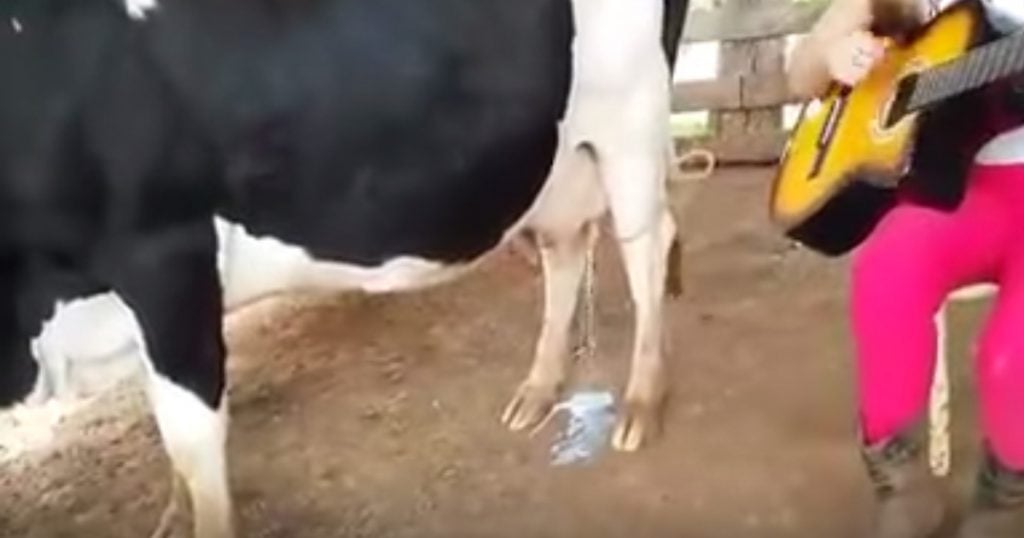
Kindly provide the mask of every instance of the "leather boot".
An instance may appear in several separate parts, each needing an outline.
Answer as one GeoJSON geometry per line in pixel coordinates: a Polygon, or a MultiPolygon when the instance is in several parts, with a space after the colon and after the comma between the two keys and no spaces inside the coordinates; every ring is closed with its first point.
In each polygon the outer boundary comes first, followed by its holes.
{"type": "Polygon", "coordinates": [[[973,499],[956,538],[1017,538],[1024,537],[1024,471],[1013,471],[1007,468],[986,448],[984,459],[978,471],[973,499]]]}
{"type": "Polygon", "coordinates": [[[941,526],[944,511],[942,498],[935,480],[921,457],[921,448],[911,435],[899,435],[863,448],[862,455],[877,496],[877,507],[872,527],[866,538],[931,538],[941,526]]]}

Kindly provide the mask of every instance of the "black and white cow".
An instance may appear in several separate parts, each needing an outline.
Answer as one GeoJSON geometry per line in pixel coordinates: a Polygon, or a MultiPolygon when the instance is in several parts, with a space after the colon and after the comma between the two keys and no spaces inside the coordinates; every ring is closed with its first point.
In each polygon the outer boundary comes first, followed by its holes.
{"type": "Polygon", "coordinates": [[[441,282],[469,269],[512,235],[528,231],[539,244],[545,277],[544,321],[531,370],[502,416],[514,430],[537,424],[549,412],[568,373],[568,331],[587,252],[596,238],[596,221],[610,209],[635,305],[635,342],[623,413],[612,444],[632,451],[650,434],[665,393],[661,339],[667,253],[677,234],[664,191],[672,150],[668,127],[670,74],[688,0],[189,0],[4,0],[0,5],[0,387],[0,405],[13,404],[42,387],[29,345],[59,302],[107,291],[138,322],[156,419],[174,467],[175,491],[190,494],[197,538],[234,535],[224,450],[227,427],[222,319],[225,307],[295,288],[395,291],[441,282]],[[214,214],[225,222],[219,265],[214,214]]]}

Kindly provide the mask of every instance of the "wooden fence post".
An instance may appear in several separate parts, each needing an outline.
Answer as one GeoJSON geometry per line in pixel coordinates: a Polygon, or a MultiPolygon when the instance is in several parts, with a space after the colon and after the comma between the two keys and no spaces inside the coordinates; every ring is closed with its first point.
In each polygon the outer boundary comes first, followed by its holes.
{"type": "MultiPolygon", "coordinates": [[[[781,107],[773,106],[714,112],[711,119],[711,126],[720,146],[716,150],[729,160],[747,160],[753,163],[772,162],[777,158],[778,150],[774,146],[783,127],[781,107]],[[751,141],[762,141],[765,148],[751,147],[751,141]]],[[[784,72],[785,40],[775,37],[767,39],[746,39],[720,42],[719,76],[723,78],[738,77],[740,84],[740,100],[742,105],[757,101],[756,96],[750,94],[759,90],[748,82],[762,75],[770,75],[784,72]]],[[[756,8],[765,0],[729,0],[722,8],[726,14],[740,14],[756,8]]]]}
{"type": "MultiPolygon", "coordinates": [[[[680,142],[684,145],[696,144],[711,150],[722,164],[772,164],[776,162],[787,140],[782,106],[799,101],[789,91],[785,73],[785,53],[787,36],[807,31],[814,23],[828,4],[826,0],[705,0],[693,3],[684,31],[684,41],[688,43],[718,41],[720,49],[717,79],[687,81],[675,85],[673,92],[673,110],[679,112],[706,110],[711,113],[708,135],[680,142]]],[[[679,68],[686,69],[685,61],[679,68]]]]}

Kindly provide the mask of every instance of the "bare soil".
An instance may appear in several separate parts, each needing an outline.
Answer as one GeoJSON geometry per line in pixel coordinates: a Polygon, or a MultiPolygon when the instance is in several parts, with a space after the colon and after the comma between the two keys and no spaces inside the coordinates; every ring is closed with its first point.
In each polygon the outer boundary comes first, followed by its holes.
{"type": "MultiPolygon", "coordinates": [[[[507,432],[498,421],[501,411],[528,366],[540,316],[540,275],[520,259],[502,252],[464,280],[423,292],[386,296],[340,295],[287,297],[260,305],[232,317],[229,323],[231,390],[230,472],[244,536],[256,538],[386,537],[391,538],[493,537],[854,538],[865,527],[872,500],[855,445],[852,379],[845,311],[846,260],[830,260],[792,248],[767,221],[765,206],[771,172],[765,168],[721,171],[701,187],[687,215],[686,295],[670,304],[668,324],[672,395],[662,437],[636,454],[606,453],[592,465],[552,467],[549,449],[556,422],[534,437],[507,432]]],[[[42,538],[139,538],[153,529],[169,490],[168,466],[141,391],[134,384],[125,384],[64,416],[49,440],[16,457],[0,457],[0,536],[42,538]]],[[[631,309],[616,251],[605,241],[599,255],[598,356],[579,366],[579,383],[619,390],[625,385],[632,323],[631,309]]],[[[966,494],[976,438],[966,338],[977,324],[981,304],[954,307],[955,420],[954,477],[947,485],[957,501],[966,494]]]]}

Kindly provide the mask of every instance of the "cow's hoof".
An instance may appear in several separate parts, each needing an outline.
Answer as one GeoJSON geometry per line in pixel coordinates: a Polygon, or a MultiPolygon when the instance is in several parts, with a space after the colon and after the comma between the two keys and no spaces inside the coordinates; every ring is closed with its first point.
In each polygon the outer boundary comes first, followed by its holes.
{"type": "Polygon", "coordinates": [[[188,538],[190,533],[189,525],[190,521],[189,512],[184,505],[187,497],[183,498],[184,494],[181,490],[181,484],[176,481],[172,487],[172,491],[168,502],[159,520],[157,527],[151,535],[151,538],[188,538]]]}
{"type": "Polygon", "coordinates": [[[164,512],[156,529],[152,534],[150,538],[189,538],[189,534],[186,515],[181,510],[176,507],[169,506],[164,512]]]}
{"type": "Polygon", "coordinates": [[[651,401],[645,400],[627,400],[624,405],[612,437],[612,447],[616,450],[624,452],[634,452],[655,438],[660,432],[663,402],[662,397],[651,401]]]}
{"type": "Polygon", "coordinates": [[[558,386],[543,386],[524,382],[517,390],[515,395],[505,409],[502,416],[502,421],[511,431],[520,431],[527,428],[535,427],[541,424],[548,418],[557,402],[559,391],[558,386]]]}

